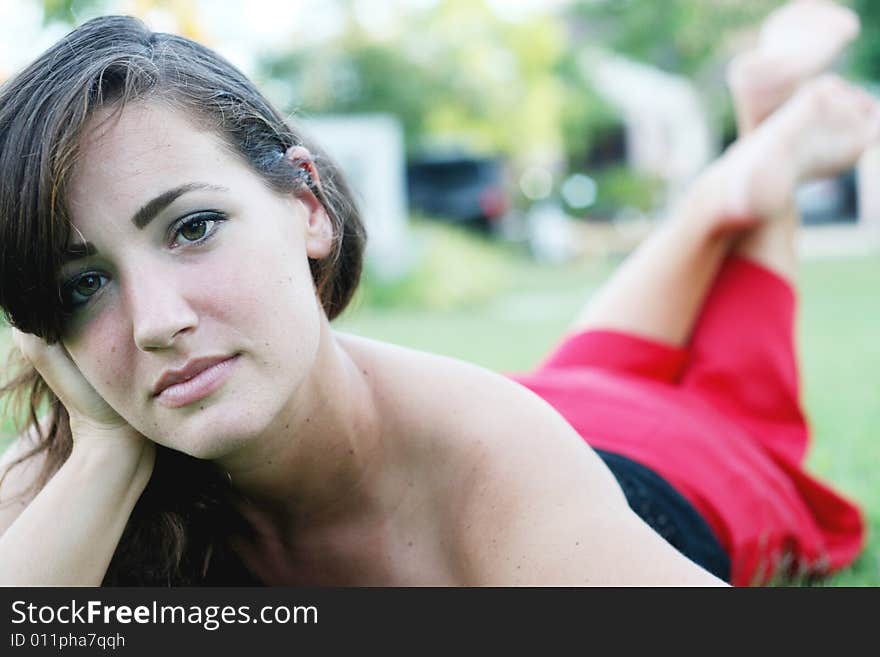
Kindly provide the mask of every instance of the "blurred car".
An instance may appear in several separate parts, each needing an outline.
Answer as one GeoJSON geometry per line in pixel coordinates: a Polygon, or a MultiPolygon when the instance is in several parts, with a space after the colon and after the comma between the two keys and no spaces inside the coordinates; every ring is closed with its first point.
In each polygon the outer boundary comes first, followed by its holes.
{"type": "Polygon", "coordinates": [[[801,213],[803,225],[853,223],[857,221],[858,201],[855,172],[851,170],[836,177],[816,180],[802,184],[797,190],[795,196],[797,205],[801,213]]]}
{"type": "Polygon", "coordinates": [[[411,211],[420,213],[432,218],[452,223],[487,229],[496,225],[510,208],[510,201],[504,183],[502,162],[498,159],[463,156],[435,157],[412,160],[407,164],[407,187],[411,211]]]}

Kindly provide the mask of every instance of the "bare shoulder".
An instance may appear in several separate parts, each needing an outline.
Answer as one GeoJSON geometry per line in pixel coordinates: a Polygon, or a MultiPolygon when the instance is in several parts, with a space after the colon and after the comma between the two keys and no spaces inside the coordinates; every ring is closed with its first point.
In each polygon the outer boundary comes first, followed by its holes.
{"type": "Polygon", "coordinates": [[[0,536],[4,533],[37,494],[36,484],[45,462],[46,456],[45,452],[41,452],[20,462],[16,462],[32,451],[37,444],[34,432],[26,432],[13,440],[0,456],[0,536]]]}
{"type": "MultiPolygon", "coordinates": [[[[520,479],[522,470],[549,472],[555,478],[559,473],[559,460],[573,461],[577,473],[594,471],[598,477],[610,477],[600,460],[568,423],[546,402],[528,389],[501,375],[463,361],[360,338],[344,336],[345,345],[360,350],[359,361],[368,375],[378,380],[379,402],[385,412],[397,418],[404,428],[403,434],[415,450],[429,450],[435,457],[441,454],[455,467],[444,474],[451,477],[467,477],[465,470],[492,471],[499,475],[506,470],[516,479],[520,479]]],[[[439,465],[434,457],[433,468],[439,465]]]]}
{"type": "Polygon", "coordinates": [[[459,582],[468,585],[713,584],[720,583],[686,559],[643,523],[630,509],[617,482],[601,460],[560,414],[536,394],[503,376],[458,360],[366,341],[368,367],[380,378],[386,411],[400,418],[410,466],[430,488],[436,516],[459,582]]]}
{"type": "Polygon", "coordinates": [[[480,462],[486,450],[501,452],[516,461],[528,446],[550,453],[574,453],[589,456],[591,451],[561,416],[540,397],[506,377],[463,361],[344,334],[342,340],[349,352],[354,354],[365,374],[374,380],[374,387],[380,398],[377,403],[407,427],[406,436],[431,448],[458,453],[469,461],[480,462]]]}

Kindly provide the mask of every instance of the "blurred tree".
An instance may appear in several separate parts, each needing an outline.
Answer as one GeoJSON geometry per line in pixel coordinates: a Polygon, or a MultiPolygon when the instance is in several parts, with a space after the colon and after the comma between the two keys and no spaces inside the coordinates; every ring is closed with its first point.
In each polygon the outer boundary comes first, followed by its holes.
{"type": "Polygon", "coordinates": [[[862,27],[860,36],[853,46],[851,64],[852,70],[857,76],[875,83],[880,79],[880,4],[875,0],[852,0],[851,5],[860,18],[862,27]]]}
{"type": "MultiPolygon", "coordinates": [[[[620,147],[620,118],[591,89],[576,63],[583,48],[596,44],[676,73],[695,77],[706,96],[716,95],[708,104],[729,133],[732,123],[717,54],[731,32],[754,23],[782,0],[576,0],[561,15],[537,11],[523,20],[505,20],[483,0],[440,0],[434,3],[394,3],[392,25],[378,30],[364,16],[365,4],[356,0],[331,0],[343,8],[343,28],[329,41],[263,58],[256,78],[266,81],[286,108],[306,114],[388,112],[400,117],[410,152],[439,147],[510,155],[518,165],[558,163],[569,169],[592,168],[597,153],[620,147]],[[708,80],[698,77],[714,65],[708,80]]],[[[186,0],[132,0],[132,12],[143,16],[156,8],[175,16],[179,32],[205,42],[199,27],[199,9],[211,6],[186,0]]],[[[108,5],[109,0],[42,0],[47,20],[73,22],[108,5]]],[[[872,21],[880,31],[880,4],[857,0],[865,13],[878,17],[872,21]]],[[[862,39],[875,49],[863,61],[880,60],[880,40],[862,39]]]]}
{"type": "Polygon", "coordinates": [[[409,150],[455,145],[474,151],[501,152],[523,159],[553,160],[563,154],[571,132],[576,140],[586,139],[584,118],[596,102],[570,60],[564,27],[557,17],[545,12],[520,22],[502,20],[481,0],[447,0],[425,9],[410,9],[403,25],[391,36],[375,37],[351,18],[341,37],[323,47],[286,53],[265,60],[264,75],[286,86],[296,108],[306,113],[384,111],[397,115],[403,124],[409,150]]]}
{"type": "Polygon", "coordinates": [[[665,0],[661,2],[650,0],[575,0],[566,11],[566,18],[575,48],[597,46],[608,49],[671,73],[688,77],[696,83],[721,144],[728,144],[735,136],[735,122],[724,73],[729,58],[755,36],[756,28],[769,12],[783,4],[785,0],[665,0]]]}
{"type": "MultiPolygon", "coordinates": [[[[200,28],[198,4],[191,0],[134,0],[125,12],[142,17],[157,9],[164,11],[173,16],[177,25],[177,32],[190,38],[205,41],[205,36],[200,28]]],[[[83,22],[84,18],[113,10],[119,12],[118,2],[116,6],[108,0],[40,0],[43,8],[43,24],[58,22],[74,25],[83,22]]]]}
{"type": "Polygon", "coordinates": [[[577,25],[580,41],[592,40],[603,46],[667,71],[690,76],[698,73],[701,67],[714,55],[726,36],[736,30],[753,25],[775,7],[783,4],[781,0],[665,0],[661,3],[654,0],[577,0],[568,8],[567,19],[577,25]]]}
{"type": "Polygon", "coordinates": [[[285,87],[294,107],[289,108],[306,114],[327,113],[391,112],[401,120],[408,144],[424,133],[426,119],[430,106],[443,91],[445,84],[433,70],[423,68],[391,49],[381,45],[364,42],[352,42],[344,46],[337,44],[274,56],[263,61],[261,77],[266,77],[285,87]]]}
{"type": "Polygon", "coordinates": [[[75,23],[80,12],[84,11],[88,11],[98,4],[99,0],[42,0],[43,12],[43,21],[45,25],[54,22],[61,22],[71,24],[75,23]]]}

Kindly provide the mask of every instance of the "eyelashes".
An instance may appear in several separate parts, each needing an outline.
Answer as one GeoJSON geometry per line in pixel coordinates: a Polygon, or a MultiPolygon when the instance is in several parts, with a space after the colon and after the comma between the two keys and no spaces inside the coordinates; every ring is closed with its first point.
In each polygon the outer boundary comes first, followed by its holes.
{"type": "Polygon", "coordinates": [[[87,271],[65,282],[61,287],[61,301],[63,310],[67,313],[72,312],[89,301],[92,296],[102,289],[109,279],[106,274],[94,271],[87,271]]]}
{"type": "Polygon", "coordinates": [[[168,243],[171,248],[176,248],[190,244],[198,244],[206,242],[214,236],[219,225],[226,218],[223,214],[216,211],[202,211],[183,217],[174,223],[169,230],[168,243]]]}
{"type": "MultiPolygon", "coordinates": [[[[173,222],[167,231],[166,242],[169,249],[189,248],[201,246],[213,238],[222,222],[226,220],[226,216],[220,212],[212,210],[206,210],[187,215],[173,222]]],[[[88,303],[99,294],[110,280],[110,275],[100,270],[87,270],[70,277],[60,285],[61,309],[67,314],[71,314],[88,303]]]]}

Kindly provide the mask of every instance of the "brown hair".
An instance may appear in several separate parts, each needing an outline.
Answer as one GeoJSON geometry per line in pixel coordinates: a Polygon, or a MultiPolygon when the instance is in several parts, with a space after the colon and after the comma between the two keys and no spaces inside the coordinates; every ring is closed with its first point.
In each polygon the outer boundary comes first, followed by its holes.
{"type": "MultiPolygon", "coordinates": [[[[334,226],[335,248],[327,258],[309,261],[317,293],[328,318],[333,319],[344,309],[356,288],[361,272],[365,233],[350,192],[337,168],[272,106],[240,71],[208,48],[179,36],[151,31],[140,21],[132,17],[104,16],[81,25],[50,48],[0,90],[0,304],[12,326],[55,343],[61,336],[65,319],[56,277],[72,231],[65,196],[84,130],[97,109],[120,109],[136,99],[168,102],[217,134],[231,151],[241,157],[270,188],[283,193],[300,192],[307,186],[323,204],[334,226]],[[303,178],[283,155],[289,147],[304,144],[311,152],[321,180],[320,188],[303,178]]],[[[226,544],[225,527],[235,518],[228,483],[207,463],[159,446],[154,474],[131,517],[104,584],[206,584],[212,571],[220,582],[234,583],[234,556],[226,544]],[[182,495],[179,482],[189,482],[189,495],[182,495]],[[165,495],[174,482],[174,495],[165,495]]],[[[67,412],[32,367],[26,369],[0,389],[0,394],[14,393],[27,407],[30,424],[40,437],[37,447],[19,461],[46,452],[45,467],[36,484],[40,489],[67,459],[72,443],[67,412]],[[50,407],[49,426],[41,429],[37,421],[38,408],[50,407]]]]}

